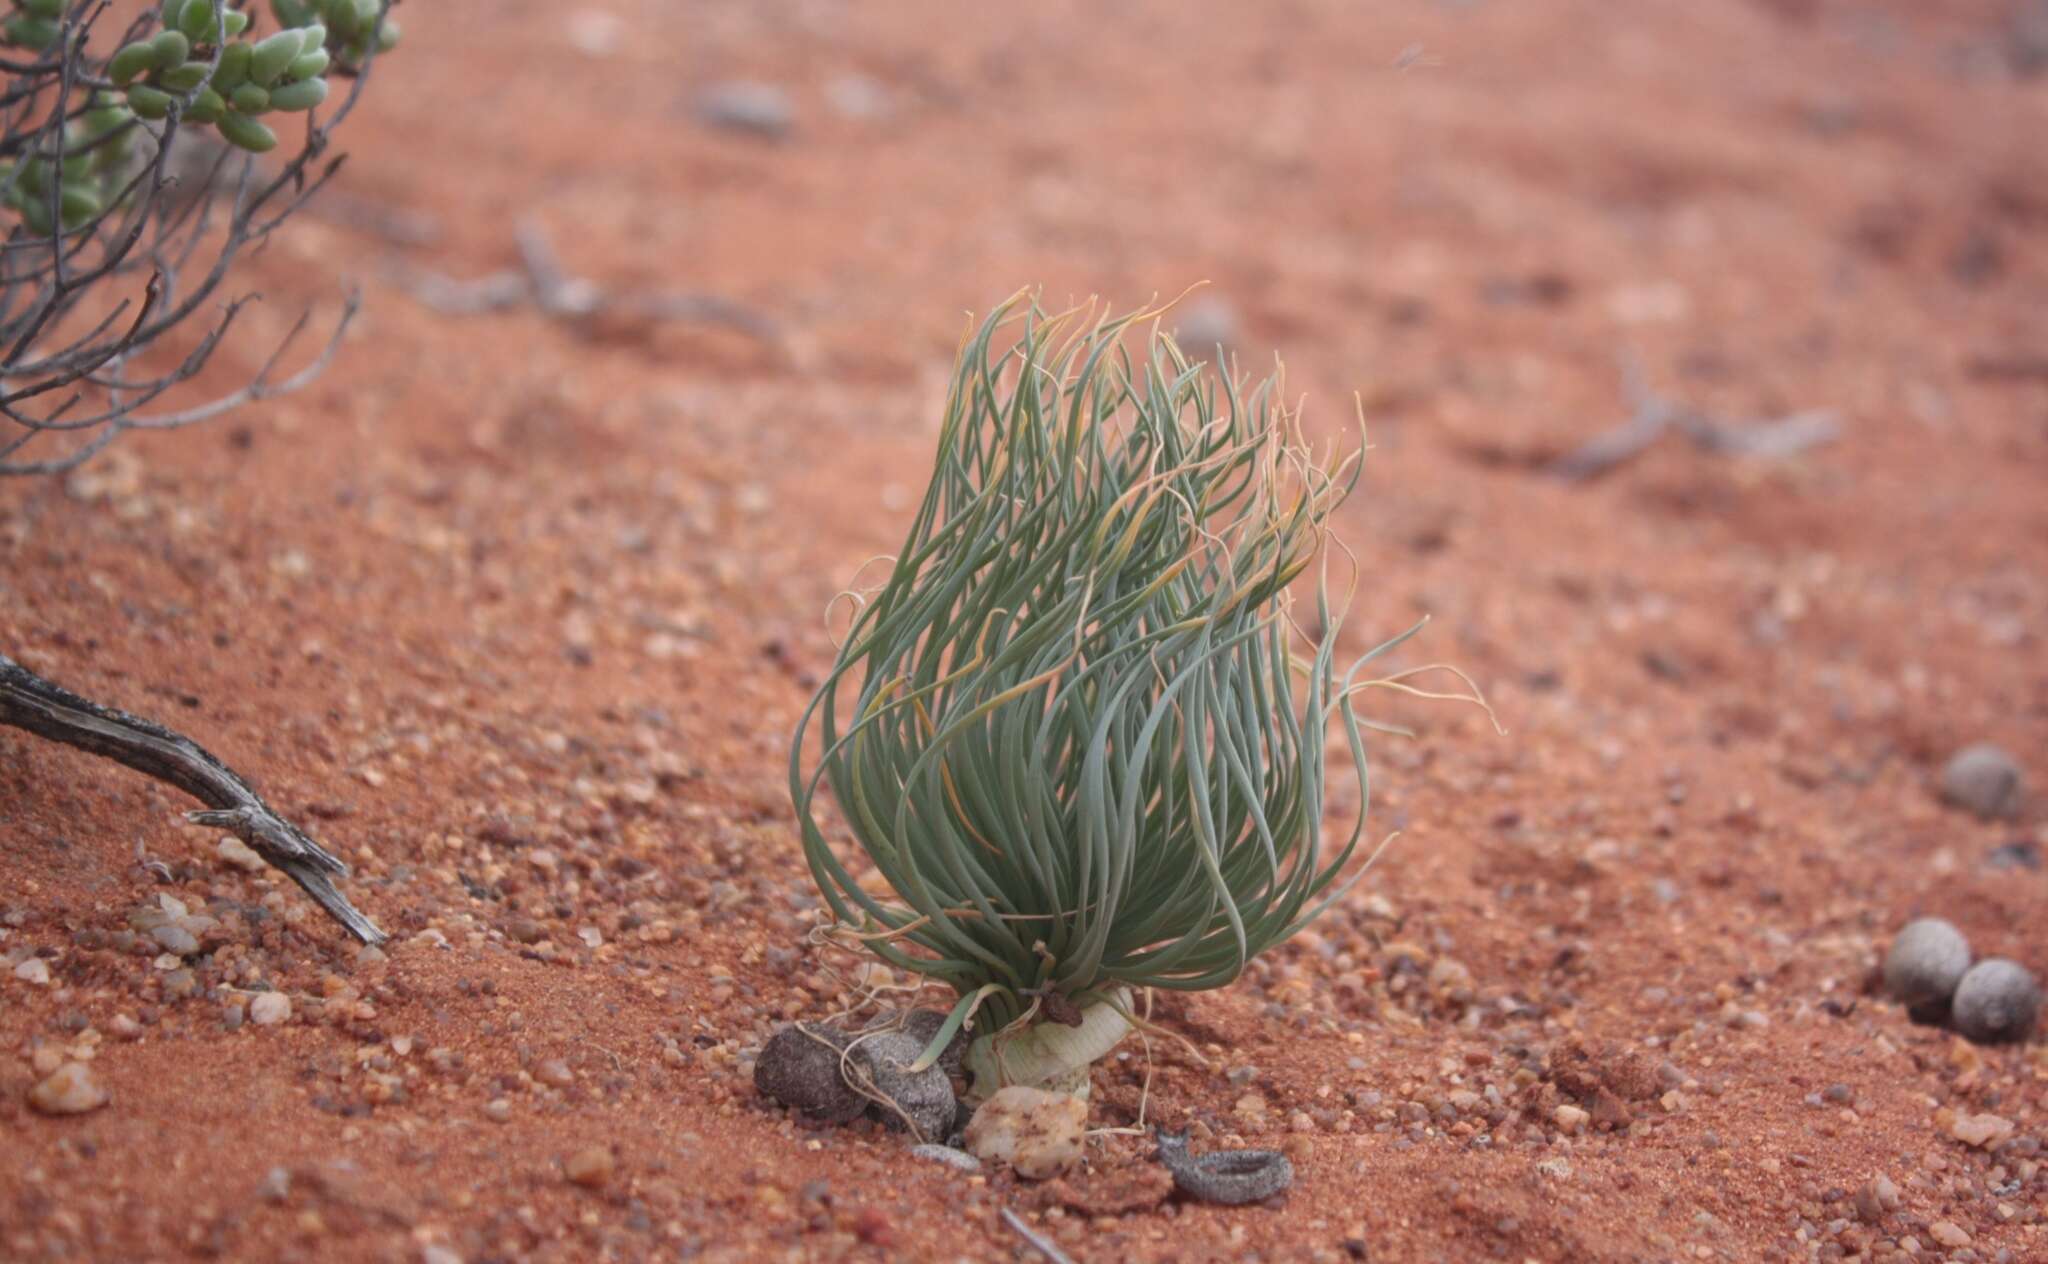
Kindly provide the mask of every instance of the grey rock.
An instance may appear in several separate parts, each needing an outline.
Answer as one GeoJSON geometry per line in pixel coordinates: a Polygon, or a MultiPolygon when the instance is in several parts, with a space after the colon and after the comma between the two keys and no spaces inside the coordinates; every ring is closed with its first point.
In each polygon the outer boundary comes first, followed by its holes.
{"type": "Polygon", "coordinates": [[[1965,809],[1986,820],[2007,818],[2017,814],[2024,794],[2024,778],[2016,761],[2005,750],[1991,743],[1977,743],[1958,751],[1942,770],[1940,787],[1941,797],[1949,803],[1965,809]]]}
{"type": "Polygon", "coordinates": [[[943,1164],[968,1173],[978,1173],[982,1167],[980,1160],[962,1150],[948,1146],[933,1144],[919,1144],[911,1147],[909,1152],[914,1157],[943,1164]]]}
{"type": "Polygon", "coordinates": [[[1971,964],[1971,951],[1967,940],[1955,926],[1940,918],[1921,918],[1907,924],[1896,934],[1883,966],[1886,993],[1910,1007],[1937,1006],[1948,1001],[1971,964]]]}
{"type": "Polygon", "coordinates": [[[1988,958],[1974,965],[1962,978],[1952,1001],[1952,1019],[1957,1030],[1973,1041],[1988,1043],[2022,1040],[2032,1031],[2039,1011],[2040,995],[2035,979],[2025,967],[2005,958],[1988,958]]]}
{"type": "Polygon", "coordinates": [[[850,1039],[844,1032],[824,1024],[793,1024],[778,1031],[765,1045],[755,1065],[754,1078],[757,1089],[766,1096],[825,1123],[846,1123],[859,1116],[870,1103],[846,1083],[841,1074],[841,1055],[850,1039]]]}
{"type": "Polygon", "coordinates": [[[907,1116],[921,1140],[943,1139],[950,1132],[957,1101],[949,1078],[943,1068],[935,1064],[916,1073],[909,1070],[928,1044],[908,1032],[899,1031],[864,1037],[854,1046],[853,1059],[857,1068],[868,1075],[873,1090],[894,1105],[894,1110],[878,1102],[871,1105],[871,1113],[891,1129],[903,1130],[907,1116]]]}
{"type": "Polygon", "coordinates": [[[772,140],[784,138],[794,123],[794,108],[787,94],[777,85],[754,81],[737,80],[714,85],[704,90],[697,99],[697,116],[708,125],[772,140]]]}

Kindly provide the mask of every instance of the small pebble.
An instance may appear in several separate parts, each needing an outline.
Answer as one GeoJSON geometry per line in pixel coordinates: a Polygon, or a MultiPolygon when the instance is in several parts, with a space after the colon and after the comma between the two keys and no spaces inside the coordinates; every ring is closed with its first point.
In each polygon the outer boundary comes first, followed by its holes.
{"type": "Polygon", "coordinates": [[[1881,1173],[1859,1189],[1853,1199],[1858,1217],[1866,1223],[1875,1224],[1881,1222],[1884,1216],[1899,1205],[1900,1195],[1897,1186],[1881,1173]]]}
{"type": "Polygon", "coordinates": [[[222,839],[217,848],[217,854],[224,862],[247,872],[259,872],[268,866],[262,857],[239,838],[230,836],[222,839]]]}
{"type": "Polygon", "coordinates": [[[887,88],[874,79],[859,74],[849,74],[836,77],[827,83],[825,89],[826,99],[835,112],[846,118],[861,120],[871,120],[883,117],[890,111],[890,100],[887,88]]]}
{"type": "Polygon", "coordinates": [[[924,1160],[943,1164],[963,1172],[972,1173],[979,1172],[983,1166],[980,1161],[967,1152],[947,1146],[934,1144],[920,1144],[910,1147],[909,1153],[913,1156],[924,1160]]]}
{"type": "Polygon", "coordinates": [[[697,99],[697,116],[708,125],[772,140],[785,137],[794,123],[794,109],[787,94],[777,85],[753,81],[730,81],[707,88],[697,99]]]}
{"type": "Polygon", "coordinates": [[[2005,750],[1991,743],[1978,743],[1965,748],[1954,755],[1943,769],[1940,784],[1941,797],[1950,804],[1963,808],[1986,820],[2006,818],[2018,813],[2024,790],[2023,777],[2017,762],[2005,750]]]}
{"type": "Polygon", "coordinates": [[[1986,867],[1995,870],[2016,870],[2039,871],[2043,864],[2041,850],[2032,840],[2019,839],[1995,847],[1986,856],[1986,867]]]}
{"type": "Polygon", "coordinates": [[[291,1017],[292,1009],[289,997],[282,992],[267,991],[258,994],[249,1001],[248,1010],[249,1021],[259,1026],[269,1026],[283,1023],[291,1017]]]}
{"type": "Polygon", "coordinates": [[[182,957],[198,953],[199,940],[182,925],[174,922],[154,927],[148,932],[151,938],[168,952],[182,957]]]}
{"type": "Polygon", "coordinates": [[[28,957],[16,965],[13,972],[16,978],[36,986],[48,986],[52,980],[47,963],[43,959],[36,957],[28,957]]]}
{"type": "Polygon", "coordinates": [[[1971,965],[1971,951],[1965,936],[1951,923],[1938,918],[1921,918],[1907,924],[1896,934],[1883,966],[1886,992],[1909,1007],[1945,1003],[1971,965]]]}
{"type": "Polygon", "coordinates": [[[614,1169],[614,1160],[609,1150],[602,1147],[591,1147],[576,1152],[565,1161],[564,1172],[568,1179],[577,1185],[593,1189],[603,1187],[611,1179],[614,1169]]]}
{"type": "Polygon", "coordinates": [[[1988,1114],[1958,1115],[1950,1126],[1951,1136],[1967,1145],[1981,1149],[1987,1149],[2015,1132],[2015,1123],[1999,1115],[1988,1114]]]}
{"type": "Polygon", "coordinates": [[[2033,1030],[2041,999],[2035,979],[2026,968],[2005,958],[1988,958],[1969,968],[1956,988],[1952,1004],[1952,1019],[1957,1030],[1970,1039],[1983,1044],[2022,1040],[2033,1030]]]}
{"type": "Polygon", "coordinates": [[[485,1116],[493,1122],[504,1123],[511,1119],[512,1111],[509,1101],[502,1098],[495,1098],[486,1103],[484,1110],[485,1116]]]}
{"type": "Polygon", "coordinates": [[[110,1099],[106,1090],[98,1084],[85,1064],[69,1061],[32,1087],[27,1096],[30,1106],[42,1113],[50,1115],[82,1114],[106,1105],[110,1099]]]}
{"type": "Polygon", "coordinates": [[[292,1186],[292,1178],[290,1170],[283,1166],[274,1166],[267,1171],[257,1190],[258,1196],[265,1202],[275,1205],[282,1204],[288,1200],[292,1186]]]}

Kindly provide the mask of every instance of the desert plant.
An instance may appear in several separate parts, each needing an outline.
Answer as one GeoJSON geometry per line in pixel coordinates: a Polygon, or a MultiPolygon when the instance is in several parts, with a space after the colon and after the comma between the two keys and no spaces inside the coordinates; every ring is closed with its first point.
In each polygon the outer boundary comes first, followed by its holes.
{"type": "Polygon", "coordinates": [[[934,1051],[974,1013],[981,1034],[967,1055],[980,1095],[1006,1082],[1086,1087],[1086,1068],[1128,1030],[1132,988],[1207,989],[1231,983],[1255,955],[1293,935],[1349,884],[1338,880],[1362,839],[1369,774],[1355,699],[1362,667],[1407,637],[1394,637],[1345,669],[1335,659],[1340,617],[1318,558],[1329,516],[1355,485],[1363,450],[1317,462],[1273,378],[1252,386],[1190,360],[1168,335],[1140,329],[1156,313],[1048,315],[1023,295],[997,309],[963,345],[949,394],[931,483],[886,582],[859,597],[835,664],[801,719],[791,750],[790,781],[809,869],[841,927],[891,964],[950,986],[959,997],[934,1051]],[[1360,785],[1356,820],[1334,849],[1323,845],[1328,730],[1334,726],[1360,785]],[[870,888],[833,850],[820,804],[826,786],[885,892],[870,888]],[[1313,623],[1297,625],[1291,585],[1316,569],[1313,623]]]}
{"type": "MultiPolygon", "coordinates": [[[[237,337],[236,318],[251,295],[222,302],[219,293],[237,259],[260,245],[332,176],[341,160],[327,156],[331,129],[353,109],[378,54],[396,37],[386,0],[271,0],[277,29],[267,31],[241,0],[171,0],[132,19],[116,40],[95,38],[111,7],[105,0],[11,0],[0,30],[0,227],[0,475],[57,474],[85,462],[124,432],[181,428],[307,384],[329,361],[356,306],[351,298],[325,347],[299,372],[280,378],[277,366],[307,322],[301,319],[250,382],[215,398],[177,404],[175,394],[237,337]],[[262,116],[304,118],[300,143],[259,162],[280,140],[262,116]],[[351,81],[326,113],[329,73],[351,81]]],[[[208,806],[193,819],[234,831],[366,942],[383,937],[331,884],[346,867],[264,804],[245,780],[183,735],[73,694],[0,654],[0,722],[122,762],[189,792],[208,806]]]]}

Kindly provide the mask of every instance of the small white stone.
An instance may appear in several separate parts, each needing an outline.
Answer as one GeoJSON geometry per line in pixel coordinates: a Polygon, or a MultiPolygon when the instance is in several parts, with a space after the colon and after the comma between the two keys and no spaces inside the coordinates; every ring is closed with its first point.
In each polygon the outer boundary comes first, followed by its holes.
{"type": "Polygon", "coordinates": [[[110,1094],[96,1082],[85,1063],[71,1062],[63,1065],[28,1091],[28,1102],[36,1111],[51,1115],[84,1114],[107,1104],[110,1094]]]}
{"type": "Polygon", "coordinates": [[[1046,1179],[1065,1171],[1082,1157],[1088,1103],[1076,1097],[1028,1087],[1014,1086],[999,1090],[977,1109],[965,1132],[968,1150],[982,1161],[1007,1163],[1026,1179],[1046,1179]]]}
{"type": "Polygon", "coordinates": [[[229,836],[222,839],[217,847],[217,854],[224,862],[247,872],[258,872],[267,867],[266,862],[240,838],[229,836]]]}
{"type": "Polygon", "coordinates": [[[52,980],[47,963],[39,957],[28,957],[14,967],[14,976],[30,984],[38,986],[48,986],[52,980]]]}
{"type": "Polygon", "coordinates": [[[2015,1132],[2015,1125],[2012,1121],[1993,1114],[1959,1115],[1950,1126],[1950,1133],[1955,1139],[1976,1148],[1988,1148],[2015,1132]]]}
{"type": "Polygon", "coordinates": [[[948,1166],[967,1173],[979,1172],[982,1166],[980,1160],[968,1153],[948,1146],[933,1144],[921,1144],[910,1147],[909,1153],[914,1157],[948,1166]]]}
{"type": "Polygon", "coordinates": [[[258,994],[249,1002],[248,1013],[251,1022],[259,1026],[268,1026],[280,1024],[290,1018],[292,1011],[290,999],[283,992],[267,991],[258,994]]]}

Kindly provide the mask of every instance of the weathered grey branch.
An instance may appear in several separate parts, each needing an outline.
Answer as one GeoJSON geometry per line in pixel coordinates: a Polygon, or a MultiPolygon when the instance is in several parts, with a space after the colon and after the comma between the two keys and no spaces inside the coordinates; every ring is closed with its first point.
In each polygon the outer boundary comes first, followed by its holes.
{"type": "Polygon", "coordinates": [[[1624,388],[1631,401],[1631,416],[1624,423],[1601,433],[1544,467],[1549,475],[1567,482],[1582,482],[1601,476],[1643,452],[1672,430],[1681,434],[1702,450],[1718,454],[1772,458],[1788,457],[1834,440],[1840,436],[1840,423],[1833,410],[1809,410],[1780,419],[1743,423],[1721,421],[1667,399],[1650,388],[1642,366],[1632,355],[1623,359],[1624,388]]]}
{"type": "Polygon", "coordinates": [[[530,303],[548,317],[568,322],[585,322],[609,314],[632,324],[694,323],[727,327],[773,348],[783,343],[782,331],[773,319],[734,300],[711,294],[663,291],[614,291],[567,271],[538,221],[527,217],[514,226],[521,266],[496,272],[471,281],[409,270],[393,275],[422,303],[446,316],[471,316],[507,310],[530,303]]]}
{"type": "Polygon", "coordinates": [[[361,942],[379,945],[387,937],[339,892],[332,879],[348,875],[346,865],[289,822],[276,814],[241,776],[189,738],[152,721],[92,702],[43,678],[0,653],[0,722],[120,763],[180,789],[208,807],[187,814],[189,820],[235,833],[266,861],[293,879],[319,906],[361,942]]]}

